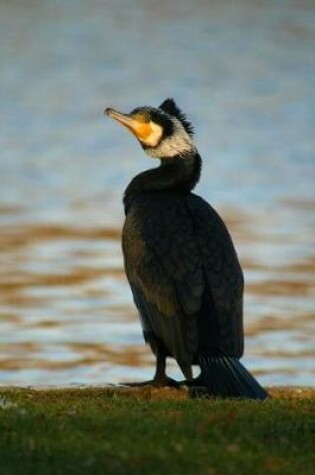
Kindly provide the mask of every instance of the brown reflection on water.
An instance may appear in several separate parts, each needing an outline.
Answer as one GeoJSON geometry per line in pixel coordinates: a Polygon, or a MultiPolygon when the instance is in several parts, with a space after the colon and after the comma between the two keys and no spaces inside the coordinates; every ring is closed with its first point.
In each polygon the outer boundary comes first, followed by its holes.
{"type": "MultiPolygon", "coordinates": [[[[121,231],[113,228],[76,228],[59,225],[30,225],[28,224],[23,226],[19,225],[13,226],[3,229],[0,238],[0,245],[3,250],[15,249],[21,246],[23,247],[41,241],[72,239],[76,240],[85,239],[111,239],[116,240],[120,239],[121,231]]],[[[7,214],[11,214],[12,210],[9,208],[5,208],[7,214]]],[[[0,214],[2,214],[3,208],[0,210],[0,214]]]]}
{"type": "Polygon", "coordinates": [[[71,343],[63,345],[75,356],[69,361],[50,360],[43,358],[36,357],[35,354],[40,352],[43,348],[38,344],[24,342],[17,344],[1,344],[1,353],[8,355],[2,358],[1,363],[1,369],[9,371],[19,371],[34,368],[42,370],[63,370],[75,368],[82,366],[86,367],[104,363],[104,361],[112,365],[130,366],[139,367],[149,360],[146,350],[143,346],[136,346],[126,345],[120,348],[107,345],[88,343],[71,343]]]}
{"type": "MultiPolygon", "coordinates": [[[[255,323],[254,322],[247,325],[245,332],[247,336],[254,336],[266,332],[270,332],[283,331],[287,332],[291,330],[298,329],[305,325],[310,324],[314,322],[314,315],[311,313],[307,314],[302,314],[300,315],[296,314],[294,319],[282,318],[273,316],[265,315],[262,319],[255,323]]],[[[308,354],[309,352],[307,349],[306,353],[303,349],[299,349],[299,354],[308,354]]],[[[265,348],[264,351],[269,354],[271,354],[272,350],[265,348]]],[[[285,353],[286,352],[278,350],[273,354],[285,353]]],[[[303,338],[307,338],[306,334],[303,338]]]]}
{"type": "MultiPolygon", "coordinates": [[[[281,295],[302,296],[313,295],[314,291],[314,284],[310,282],[302,282],[295,280],[285,280],[281,281],[277,280],[273,280],[252,284],[247,284],[247,290],[249,293],[261,295],[281,295]]],[[[285,272],[285,270],[282,271],[285,272]]]]}

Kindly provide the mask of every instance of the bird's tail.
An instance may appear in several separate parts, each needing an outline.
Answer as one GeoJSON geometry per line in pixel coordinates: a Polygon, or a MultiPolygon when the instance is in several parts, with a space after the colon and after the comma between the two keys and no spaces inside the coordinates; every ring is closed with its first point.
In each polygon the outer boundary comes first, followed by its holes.
{"type": "Polygon", "coordinates": [[[247,370],[240,362],[238,358],[234,357],[199,355],[199,362],[201,370],[201,377],[203,380],[210,396],[216,396],[226,398],[234,397],[256,399],[263,400],[269,397],[268,393],[264,389],[247,370]]]}

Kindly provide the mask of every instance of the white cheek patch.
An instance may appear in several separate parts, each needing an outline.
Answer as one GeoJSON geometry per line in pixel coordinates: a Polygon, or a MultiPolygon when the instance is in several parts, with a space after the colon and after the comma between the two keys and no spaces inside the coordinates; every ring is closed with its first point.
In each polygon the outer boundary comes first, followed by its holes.
{"type": "MultiPolygon", "coordinates": [[[[154,158],[165,159],[174,157],[178,155],[184,155],[196,149],[195,145],[192,138],[191,138],[182,125],[177,119],[173,118],[174,131],[172,135],[159,143],[162,136],[162,131],[161,127],[156,124],[152,123],[150,124],[156,128],[155,130],[159,129],[159,133],[157,133],[151,143],[144,142],[150,147],[146,149],[146,153],[150,156],[154,158]]],[[[154,135],[150,134],[149,138],[154,135]]]]}
{"type": "Polygon", "coordinates": [[[156,146],[159,142],[162,136],[163,132],[163,131],[162,127],[155,123],[151,121],[149,125],[150,125],[151,129],[151,133],[144,139],[141,139],[141,142],[150,147],[156,147],[156,146]]]}

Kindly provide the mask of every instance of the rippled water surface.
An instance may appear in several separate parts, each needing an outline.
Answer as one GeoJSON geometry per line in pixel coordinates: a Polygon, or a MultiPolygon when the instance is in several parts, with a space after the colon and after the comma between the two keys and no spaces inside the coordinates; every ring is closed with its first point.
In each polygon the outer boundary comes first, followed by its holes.
{"type": "MultiPolygon", "coordinates": [[[[245,364],[266,384],[312,384],[314,380],[314,204],[315,100],[315,6],[313,1],[167,1],[116,1],[0,0],[0,55],[1,145],[0,168],[0,384],[58,384],[111,382],[151,376],[153,360],[143,343],[140,328],[124,273],[120,245],[120,235],[123,218],[121,199],[124,188],[133,175],[152,164],[145,156],[132,136],[103,118],[102,110],[109,105],[125,110],[143,104],[158,105],[165,97],[174,96],[195,124],[197,144],[204,161],[202,179],[196,190],[218,209],[230,228],[245,272],[246,284],[245,314],[246,346],[245,364]]],[[[173,375],[179,376],[173,364],[173,375]]]]}

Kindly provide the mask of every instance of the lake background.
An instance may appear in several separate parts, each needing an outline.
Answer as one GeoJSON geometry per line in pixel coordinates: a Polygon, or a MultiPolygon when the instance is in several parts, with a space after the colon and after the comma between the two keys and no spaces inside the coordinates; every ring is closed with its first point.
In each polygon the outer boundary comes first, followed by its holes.
{"type": "MultiPolygon", "coordinates": [[[[0,0],[0,145],[0,384],[31,385],[46,384],[65,385],[78,383],[91,384],[149,378],[153,373],[153,357],[143,343],[137,315],[123,270],[120,237],[123,220],[122,193],[131,178],[138,172],[156,164],[145,156],[133,136],[103,116],[104,107],[111,106],[126,112],[139,105],[159,105],[166,97],[173,96],[195,125],[197,145],[203,158],[203,176],[195,191],[211,202],[228,224],[244,268],[246,283],[245,310],[246,348],[244,363],[265,384],[314,385],[314,319],[315,297],[314,281],[315,77],[315,3],[311,0],[156,1],[90,0],[0,0]]],[[[175,365],[171,365],[171,374],[180,377],[175,365]]]]}

